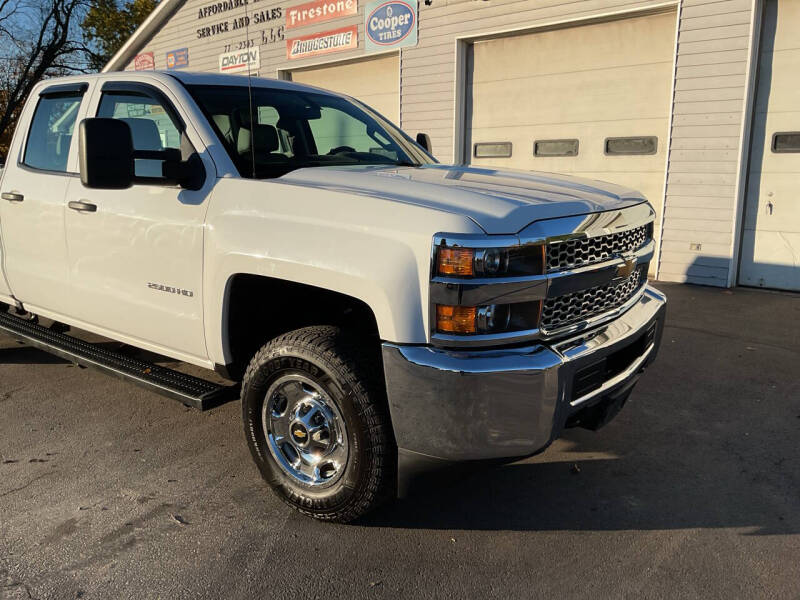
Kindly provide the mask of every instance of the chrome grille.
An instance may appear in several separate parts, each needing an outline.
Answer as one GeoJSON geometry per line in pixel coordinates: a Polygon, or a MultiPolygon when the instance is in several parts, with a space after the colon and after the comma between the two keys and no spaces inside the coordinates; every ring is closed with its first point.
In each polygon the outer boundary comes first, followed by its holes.
{"type": "Polygon", "coordinates": [[[607,260],[617,255],[638,249],[652,238],[652,224],[648,224],[626,231],[592,238],[574,239],[552,243],[548,246],[547,255],[547,271],[556,271],[569,269],[607,260]]]}
{"type": "Polygon", "coordinates": [[[646,265],[636,270],[625,280],[621,283],[609,283],[577,292],[546,300],[543,307],[541,326],[544,331],[551,331],[591,317],[605,313],[621,306],[634,295],[646,281],[646,265]]]}

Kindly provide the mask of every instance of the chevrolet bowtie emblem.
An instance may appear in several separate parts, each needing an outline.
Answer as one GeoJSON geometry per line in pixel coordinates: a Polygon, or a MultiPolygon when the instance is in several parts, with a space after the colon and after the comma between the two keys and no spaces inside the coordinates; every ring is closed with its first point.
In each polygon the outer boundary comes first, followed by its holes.
{"type": "Polygon", "coordinates": [[[623,258],[625,262],[617,267],[616,277],[620,279],[627,279],[633,272],[636,266],[636,262],[637,262],[635,257],[631,257],[627,258],[623,258]]]}

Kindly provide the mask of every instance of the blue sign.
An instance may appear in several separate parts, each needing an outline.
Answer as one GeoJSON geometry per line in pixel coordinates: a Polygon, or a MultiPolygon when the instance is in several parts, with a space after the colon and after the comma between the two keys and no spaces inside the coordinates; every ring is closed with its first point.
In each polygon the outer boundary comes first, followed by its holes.
{"type": "Polygon", "coordinates": [[[188,67],[189,63],[188,48],[182,48],[176,50],[170,51],[166,53],[166,63],[167,69],[178,69],[188,67]]]}
{"type": "Polygon", "coordinates": [[[373,52],[388,49],[409,46],[415,46],[417,42],[417,4],[416,0],[407,1],[403,0],[378,0],[367,5],[365,11],[365,47],[367,52],[373,52]]]}

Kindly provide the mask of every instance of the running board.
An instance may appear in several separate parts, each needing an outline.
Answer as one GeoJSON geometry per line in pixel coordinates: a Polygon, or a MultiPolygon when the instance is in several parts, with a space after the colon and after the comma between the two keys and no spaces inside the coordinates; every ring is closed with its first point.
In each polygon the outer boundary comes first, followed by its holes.
{"type": "Polygon", "coordinates": [[[207,410],[234,399],[238,396],[238,385],[221,385],[148,362],[138,360],[62,333],[54,331],[30,321],[14,316],[7,312],[0,312],[0,329],[18,340],[79,365],[98,369],[104,372],[135,383],[156,392],[178,400],[184,404],[202,410],[207,410]]]}

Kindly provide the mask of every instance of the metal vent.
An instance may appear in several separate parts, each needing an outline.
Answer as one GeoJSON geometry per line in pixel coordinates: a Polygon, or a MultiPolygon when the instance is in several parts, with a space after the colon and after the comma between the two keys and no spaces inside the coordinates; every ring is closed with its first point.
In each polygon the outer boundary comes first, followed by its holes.
{"type": "Polygon", "coordinates": [[[644,225],[627,231],[592,238],[574,239],[552,243],[547,248],[547,271],[557,271],[569,269],[607,260],[623,253],[636,250],[652,239],[652,223],[644,225]]]}
{"type": "Polygon", "coordinates": [[[646,281],[646,265],[636,270],[622,283],[611,282],[600,286],[546,300],[543,307],[541,326],[543,330],[550,331],[602,314],[620,307],[636,293],[646,281]]]}

